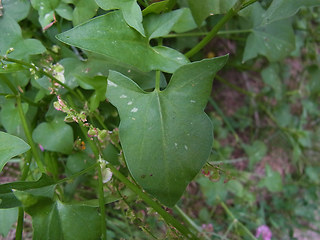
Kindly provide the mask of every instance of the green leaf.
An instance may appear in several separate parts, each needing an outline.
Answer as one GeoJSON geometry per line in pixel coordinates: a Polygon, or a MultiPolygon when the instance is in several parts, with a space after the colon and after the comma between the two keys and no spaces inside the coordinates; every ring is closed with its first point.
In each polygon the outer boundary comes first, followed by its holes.
{"type": "MultiPolygon", "coordinates": [[[[12,134],[20,137],[24,139],[25,137],[19,114],[18,109],[16,105],[16,101],[13,99],[6,99],[4,103],[3,103],[1,107],[0,118],[1,123],[5,129],[9,134],[12,134]]],[[[28,110],[29,107],[27,103],[22,103],[22,107],[24,114],[26,114],[28,110]]]]}
{"type": "Polygon", "coordinates": [[[227,56],[216,58],[208,59],[188,64],[179,68],[173,75],[169,84],[164,91],[155,90],[149,93],[145,92],[130,79],[119,73],[111,71],[108,78],[108,86],[107,97],[110,101],[119,111],[121,122],[119,128],[120,138],[128,168],[135,180],[149,193],[153,195],[166,205],[172,206],[179,200],[187,185],[195,176],[209,157],[213,139],[212,123],[208,117],[203,111],[210,93],[213,76],[227,62],[227,56]]]}
{"type": "Polygon", "coordinates": [[[271,64],[271,65],[263,69],[261,73],[264,83],[273,89],[276,100],[281,100],[283,95],[283,84],[281,79],[279,75],[279,66],[275,64],[271,64]]]}
{"type": "Polygon", "coordinates": [[[3,73],[10,73],[20,71],[25,69],[19,64],[12,63],[14,64],[6,64],[2,66],[0,66],[0,74],[3,73]]]}
{"type": "Polygon", "coordinates": [[[0,41],[0,50],[1,54],[6,53],[9,48],[13,48],[14,50],[9,56],[13,58],[20,59],[26,59],[30,55],[44,53],[45,49],[41,42],[35,39],[23,39],[21,30],[19,24],[13,19],[9,16],[5,15],[0,18],[0,28],[1,36],[6,36],[4,40],[0,41]]]}
{"type": "Polygon", "coordinates": [[[80,24],[92,18],[96,13],[98,9],[98,5],[96,4],[95,0],[80,0],[76,2],[74,11],[73,12],[73,25],[75,26],[80,24]]]}
{"type": "Polygon", "coordinates": [[[14,208],[10,209],[0,209],[0,236],[2,235],[6,240],[6,237],[12,227],[12,226],[17,220],[18,214],[18,210],[17,208],[14,208]]]}
{"type": "Polygon", "coordinates": [[[39,15],[39,21],[42,28],[46,27],[49,24],[53,21],[54,21],[54,10],[59,6],[60,2],[60,0],[31,0],[31,4],[33,8],[37,10],[39,15]]]}
{"type": "Polygon", "coordinates": [[[280,192],[282,189],[283,188],[282,183],[282,179],[280,173],[276,171],[273,171],[269,165],[266,165],[265,168],[266,173],[266,177],[259,182],[259,186],[264,186],[271,192],[280,192]]]}
{"type": "Polygon", "coordinates": [[[235,4],[237,0],[203,0],[200,2],[196,0],[188,0],[188,3],[196,23],[197,23],[199,27],[207,17],[211,15],[224,13],[228,11],[235,4]]]}
{"type": "Polygon", "coordinates": [[[4,11],[4,16],[9,16],[15,20],[16,21],[20,21],[26,18],[28,15],[30,8],[30,2],[25,0],[2,0],[2,3],[4,11]]]}
{"type": "Polygon", "coordinates": [[[318,0],[274,0],[269,7],[263,16],[262,15],[263,19],[262,24],[269,24],[275,21],[276,21],[288,18],[296,14],[301,7],[305,7],[320,6],[320,1],[318,0]]]}
{"type": "Polygon", "coordinates": [[[156,2],[152,3],[152,4],[145,8],[142,12],[143,16],[145,16],[151,13],[159,14],[166,11],[169,3],[170,3],[170,0],[162,0],[164,1],[156,2]]]}
{"type": "Polygon", "coordinates": [[[151,47],[148,43],[148,39],[143,37],[134,30],[128,27],[118,10],[95,18],[87,22],[61,34],[57,35],[57,38],[64,43],[97,53],[108,56],[108,57],[132,66],[142,71],[148,72],[149,71],[158,69],[165,72],[174,72],[179,67],[187,63],[188,61],[183,54],[180,53],[173,49],[165,47],[151,47]]]}
{"type": "Polygon", "coordinates": [[[73,131],[71,127],[62,120],[55,120],[51,122],[44,122],[38,125],[34,130],[32,136],[35,142],[42,145],[44,149],[51,151],[59,152],[67,154],[71,153],[73,146],[73,131]]]}
{"type": "Polygon", "coordinates": [[[0,203],[0,208],[11,208],[21,206],[21,202],[17,199],[13,193],[13,189],[21,191],[31,191],[29,192],[34,194],[32,195],[41,196],[49,196],[50,192],[48,192],[47,186],[55,186],[55,182],[50,178],[46,175],[43,174],[39,180],[30,182],[25,181],[23,182],[14,182],[3,184],[0,185],[0,199],[2,200],[0,203]]]}
{"type": "Polygon", "coordinates": [[[217,204],[221,199],[222,201],[227,197],[228,189],[225,184],[223,179],[222,179],[217,182],[213,182],[209,180],[209,178],[202,176],[197,179],[197,183],[199,183],[200,187],[208,205],[212,205],[217,204]]]}
{"type": "Polygon", "coordinates": [[[140,7],[137,2],[136,0],[95,0],[96,2],[102,9],[107,10],[120,9],[122,13],[123,17],[127,24],[138,31],[141,35],[145,36],[144,29],[142,23],[142,13],[140,7]]]}
{"type": "Polygon", "coordinates": [[[194,22],[186,22],[185,19],[189,19],[190,20],[191,19],[186,17],[191,16],[190,11],[189,9],[186,8],[180,9],[167,13],[164,13],[160,15],[152,14],[147,15],[144,20],[144,25],[148,39],[157,38],[166,35],[175,28],[180,30],[183,29],[187,31],[196,28],[196,26],[194,22]],[[177,23],[179,23],[178,27],[177,23]],[[184,21],[184,23],[181,22],[184,21]]]}
{"type": "Polygon", "coordinates": [[[0,132],[0,172],[1,172],[4,166],[11,158],[15,156],[23,153],[30,149],[30,146],[21,139],[19,138],[4,132],[0,132]]]}
{"type": "MultiPolygon", "coordinates": [[[[132,66],[124,64],[118,61],[116,61],[104,56],[95,54],[90,54],[86,61],[80,61],[79,59],[71,58],[66,58],[62,59],[59,63],[63,65],[65,70],[64,75],[66,80],[66,84],[73,87],[78,86],[78,82],[81,77],[88,77],[93,78],[93,77],[102,75],[107,77],[110,69],[117,71],[126,75],[136,82],[143,90],[155,88],[155,72],[143,72],[139,70],[132,66]]],[[[167,83],[163,74],[161,76],[161,87],[165,87],[167,83]]]]}
{"type": "Polygon", "coordinates": [[[255,3],[240,13],[240,15],[244,16],[253,26],[250,34],[247,39],[243,57],[243,62],[247,61],[256,57],[260,54],[264,56],[271,62],[273,62],[281,60],[290,54],[295,48],[295,38],[292,26],[291,25],[291,21],[288,19],[271,23],[272,24],[262,25],[263,18],[262,17],[265,12],[259,3],[255,3]]]}
{"type": "Polygon", "coordinates": [[[69,20],[70,22],[73,18],[73,8],[67,4],[62,2],[61,2],[57,8],[55,10],[59,15],[65,19],[69,20]]]}
{"type": "Polygon", "coordinates": [[[262,141],[256,140],[258,141],[254,141],[251,145],[244,145],[244,149],[246,153],[249,157],[249,163],[250,169],[264,157],[267,152],[267,147],[262,141]]]}
{"type": "Polygon", "coordinates": [[[289,55],[295,48],[295,39],[293,30],[289,21],[285,20],[283,21],[277,22],[261,27],[255,28],[252,33],[248,36],[244,52],[243,61],[244,62],[256,57],[260,54],[264,56],[271,62],[279,61],[289,55]]]}
{"type": "Polygon", "coordinates": [[[33,231],[33,239],[67,240],[72,240],[76,239],[78,240],[99,239],[101,234],[100,218],[96,209],[91,207],[67,204],[57,201],[54,202],[48,199],[46,199],[25,210],[32,216],[33,231]]]}
{"type": "Polygon", "coordinates": [[[83,76],[79,76],[78,79],[79,82],[80,80],[80,86],[82,81],[85,85],[89,85],[91,87],[85,87],[81,86],[85,89],[93,89],[95,90],[94,94],[90,97],[90,103],[89,107],[90,111],[93,111],[98,108],[100,102],[105,100],[105,94],[107,87],[107,78],[103,76],[87,77],[83,76]]]}

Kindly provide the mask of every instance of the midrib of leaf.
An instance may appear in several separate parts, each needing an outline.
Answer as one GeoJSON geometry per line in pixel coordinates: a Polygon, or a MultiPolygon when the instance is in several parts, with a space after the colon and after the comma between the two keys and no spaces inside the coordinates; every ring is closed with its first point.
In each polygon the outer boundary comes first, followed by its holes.
{"type": "MultiPolygon", "coordinates": [[[[154,94],[155,94],[158,105],[159,111],[159,117],[161,129],[161,134],[162,146],[163,150],[162,152],[163,160],[166,172],[168,172],[169,168],[168,164],[167,157],[165,154],[167,147],[166,143],[165,142],[166,136],[164,126],[164,122],[163,118],[161,102],[159,93],[160,94],[161,92],[158,90],[154,90],[154,94]]],[[[169,178],[166,178],[166,184],[169,188],[170,187],[169,178]]]]}

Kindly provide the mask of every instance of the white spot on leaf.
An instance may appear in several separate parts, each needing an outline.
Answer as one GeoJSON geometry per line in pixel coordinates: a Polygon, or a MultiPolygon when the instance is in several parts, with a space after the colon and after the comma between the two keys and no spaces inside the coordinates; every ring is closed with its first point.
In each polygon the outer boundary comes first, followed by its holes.
{"type": "Polygon", "coordinates": [[[176,143],[174,143],[174,144],[177,149],[178,144],[176,143]]]}
{"type": "Polygon", "coordinates": [[[118,85],[113,82],[109,80],[108,81],[108,86],[113,87],[117,87],[118,85]]]}
{"type": "Polygon", "coordinates": [[[132,105],[132,103],[134,102],[130,101],[126,104],[131,105],[132,105]]]}
{"type": "Polygon", "coordinates": [[[196,101],[194,100],[190,100],[191,103],[196,103],[196,101]]]}
{"type": "Polygon", "coordinates": [[[138,108],[134,108],[130,110],[132,111],[131,112],[135,113],[136,112],[138,111],[138,108]]]}
{"type": "Polygon", "coordinates": [[[184,145],[185,150],[188,150],[188,146],[186,145],[184,145]]]}
{"type": "Polygon", "coordinates": [[[127,98],[127,96],[123,94],[123,95],[120,96],[120,98],[127,98]]]}

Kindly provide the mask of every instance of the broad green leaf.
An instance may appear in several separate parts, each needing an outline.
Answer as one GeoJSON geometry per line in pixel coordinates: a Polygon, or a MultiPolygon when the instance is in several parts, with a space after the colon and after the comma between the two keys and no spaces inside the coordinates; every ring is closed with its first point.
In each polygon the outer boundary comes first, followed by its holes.
{"type": "Polygon", "coordinates": [[[73,12],[73,25],[75,26],[80,24],[94,17],[98,9],[98,5],[96,4],[95,0],[80,0],[76,2],[74,11],[73,12]]]}
{"type": "Polygon", "coordinates": [[[282,183],[282,179],[280,173],[276,171],[273,171],[269,165],[267,164],[265,167],[266,174],[265,178],[264,178],[259,182],[259,186],[264,186],[271,192],[280,192],[282,189],[283,188],[282,183]]]}
{"type": "Polygon", "coordinates": [[[37,10],[39,15],[39,21],[41,25],[42,28],[44,28],[48,25],[53,21],[54,21],[54,10],[59,6],[60,2],[60,0],[31,0],[31,4],[33,8],[37,10]]]}
{"type": "Polygon", "coordinates": [[[62,2],[61,2],[57,8],[55,10],[59,15],[65,19],[69,20],[70,22],[73,18],[73,8],[67,4],[62,2]]]}
{"type": "Polygon", "coordinates": [[[193,22],[187,22],[181,23],[186,19],[191,20],[185,17],[189,16],[187,15],[191,16],[190,11],[189,9],[185,8],[181,9],[180,9],[159,15],[154,14],[150,14],[144,18],[144,25],[148,39],[150,39],[160,37],[166,35],[176,27],[176,28],[181,30],[183,27],[185,31],[193,29],[197,27],[195,23],[193,22]],[[177,26],[178,22],[180,24],[177,26]]]}
{"type": "Polygon", "coordinates": [[[6,237],[12,227],[13,224],[17,221],[18,213],[18,208],[13,208],[9,209],[0,209],[0,236],[3,235],[5,240],[6,238],[6,237]]]}
{"type": "Polygon", "coordinates": [[[12,18],[17,21],[20,21],[26,18],[28,15],[30,8],[30,2],[26,0],[2,0],[2,3],[4,11],[4,15],[10,16],[12,18]]]}
{"type": "Polygon", "coordinates": [[[222,201],[227,197],[228,189],[225,184],[223,180],[224,179],[222,179],[217,182],[213,182],[209,180],[209,178],[202,176],[198,178],[197,179],[197,184],[198,182],[202,191],[206,201],[208,205],[213,205],[217,204],[221,199],[222,201]]]}
{"type": "MultiPolygon", "coordinates": [[[[62,59],[59,63],[64,66],[64,74],[65,80],[67,85],[73,88],[79,85],[78,82],[81,77],[89,77],[91,78],[102,75],[107,77],[111,69],[119,72],[124,74],[129,77],[137,83],[143,90],[155,88],[155,72],[143,72],[139,70],[132,66],[124,64],[118,61],[115,61],[105,56],[94,54],[90,54],[85,62],[75,58],[66,58],[62,59]]],[[[165,78],[163,74],[161,74],[160,86],[164,88],[167,84],[165,78]]],[[[90,88],[88,84],[86,88],[90,88]]]]}
{"type": "Polygon", "coordinates": [[[43,196],[43,195],[47,196],[48,192],[46,187],[51,185],[54,186],[55,182],[50,178],[46,175],[43,174],[39,180],[30,182],[26,181],[22,182],[14,182],[3,184],[0,185],[0,199],[2,200],[0,203],[0,208],[11,208],[21,206],[21,202],[17,199],[13,193],[13,189],[21,191],[30,191],[34,191],[34,194],[38,196],[43,196]]]}
{"type": "Polygon", "coordinates": [[[135,29],[141,34],[145,37],[144,29],[142,23],[142,13],[140,7],[137,2],[136,0],[95,0],[96,2],[102,9],[107,10],[120,9],[122,13],[123,17],[128,25],[135,29]]]}
{"type": "Polygon", "coordinates": [[[243,57],[243,62],[251,59],[256,57],[260,54],[266,57],[270,62],[274,62],[283,59],[291,53],[295,48],[295,39],[293,30],[289,21],[283,20],[261,27],[255,28],[252,33],[248,36],[245,49],[243,57]]]}
{"type": "Polygon", "coordinates": [[[274,112],[273,113],[276,121],[279,126],[284,128],[290,126],[293,122],[293,115],[291,114],[291,110],[290,105],[284,102],[283,102],[279,104],[274,108],[274,112]]]}
{"type": "Polygon", "coordinates": [[[119,11],[114,11],[95,18],[70,30],[58,35],[57,38],[64,43],[97,53],[105,55],[112,59],[119,61],[143,71],[147,72],[158,69],[165,72],[174,72],[179,67],[187,63],[188,61],[183,54],[180,53],[173,49],[165,47],[151,47],[148,42],[148,39],[143,37],[132,28],[128,27],[119,11]]]}
{"type": "Polygon", "coordinates": [[[320,1],[318,0],[273,0],[271,4],[263,16],[262,15],[263,19],[262,24],[268,24],[273,22],[276,21],[288,18],[296,14],[301,7],[305,7],[320,6],[320,1]]]}
{"type": "Polygon", "coordinates": [[[279,61],[289,55],[295,48],[295,38],[293,30],[291,23],[289,19],[285,20],[278,21],[267,25],[262,25],[263,16],[265,11],[259,3],[255,3],[247,8],[240,12],[240,15],[246,18],[250,25],[251,32],[247,39],[243,57],[243,62],[251,59],[256,57],[260,54],[264,56],[271,62],[279,61]]]}
{"type": "MultiPolygon", "coordinates": [[[[16,135],[22,138],[24,138],[25,137],[23,128],[21,124],[20,116],[16,105],[16,101],[13,99],[6,99],[4,103],[1,107],[0,117],[0,121],[3,126],[8,133],[11,134],[16,135]]],[[[27,103],[22,103],[22,108],[24,113],[26,114],[28,110],[29,107],[27,103]]]]}
{"type": "Polygon", "coordinates": [[[135,180],[149,193],[153,195],[166,205],[173,206],[180,198],[189,182],[193,179],[209,157],[213,139],[212,123],[204,111],[210,92],[214,74],[227,62],[227,56],[217,58],[208,59],[188,64],[175,71],[167,88],[162,91],[145,92],[130,79],[119,73],[111,71],[108,78],[108,88],[106,96],[119,112],[121,121],[119,126],[120,138],[128,168],[135,180]]]}
{"type": "Polygon", "coordinates": [[[276,100],[280,100],[282,99],[283,91],[283,87],[284,87],[281,79],[279,75],[279,66],[275,64],[273,64],[262,70],[261,75],[263,79],[264,83],[273,89],[276,100]]]}
{"type": "Polygon", "coordinates": [[[101,234],[100,218],[96,209],[91,207],[67,204],[57,201],[54,202],[46,199],[25,210],[32,216],[33,231],[33,239],[67,240],[72,240],[76,239],[78,240],[99,239],[101,234]]]}
{"type": "Polygon", "coordinates": [[[159,14],[166,11],[169,3],[170,3],[170,0],[162,0],[164,1],[156,2],[152,3],[152,4],[145,8],[142,12],[143,16],[145,16],[151,13],[159,14]]]}
{"type": "Polygon", "coordinates": [[[8,55],[13,58],[20,59],[26,59],[30,55],[43,53],[46,50],[39,40],[33,39],[23,39],[21,30],[19,25],[14,19],[7,15],[0,18],[0,28],[1,36],[6,36],[4,41],[0,41],[0,50],[1,54],[6,53],[9,48],[13,48],[15,50],[8,55]]]}
{"type": "Polygon", "coordinates": [[[96,91],[91,95],[90,99],[90,102],[89,107],[90,111],[93,111],[97,109],[99,105],[99,103],[105,100],[105,94],[107,87],[107,78],[103,76],[87,77],[81,76],[77,78],[80,83],[82,82],[85,84],[91,86],[88,88],[86,88],[82,86],[84,89],[93,89],[96,91]]]}
{"type": "Polygon", "coordinates": [[[23,153],[27,151],[27,150],[31,147],[21,139],[17,137],[4,132],[0,132],[0,172],[1,172],[4,166],[11,158],[15,156],[23,153]]]}
{"type": "Polygon", "coordinates": [[[243,197],[244,191],[243,185],[242,185],[240,181],[234,180],[232,180],[227,182],[225,187],[231,192],[238,197],[243,197]]]}
{"type": "Polygon", "coordinates": [[[267,147],[262,141],[256,140],[258,141],[254,141],[251,145],[244,145],[244,149],[249,158],[249,163],[250,169],[264,157],[267,152],[267,147]]]}
{"type": "Polygon", "coordinates": [[[186,32],[197,28],[197,24],[196,24],[189,8],[183,8],[183,11],[182,15],[173,27],[172,30],[178,33],[186,32]]]}
{"type": "Polygon", "coordinates": [[[67,154],[71,153],[73,146],[73,131],[71,127],[62,120],[55,120],[51,122],[44,122],[38,125],[34,130],[32,136],[35,142],[42,145],[44,149],[51,151],[59,152],[67,154]]]}
{"type": "Polygon", "coordinates": [[[228,11],[236,2],[236,0],[203,0],[199,2],[200,1],[194,0],[188,0],[188,3],[196,23],[197,23],[199,27],[207,17],[211,15],[224,13],[228,11]]]}

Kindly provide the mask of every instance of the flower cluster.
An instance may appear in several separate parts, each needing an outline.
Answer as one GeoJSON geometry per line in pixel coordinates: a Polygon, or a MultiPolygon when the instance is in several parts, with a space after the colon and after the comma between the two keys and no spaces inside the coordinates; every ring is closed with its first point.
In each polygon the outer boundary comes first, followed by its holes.
{"type": "Polygon", "coordinates": [[[271,240],[272,236],[272,232],[271,231],[267,225],[262,225],[257,228],[255,237],[258,238],[261,236],[262,238],[262,240],[271,240]]]}

